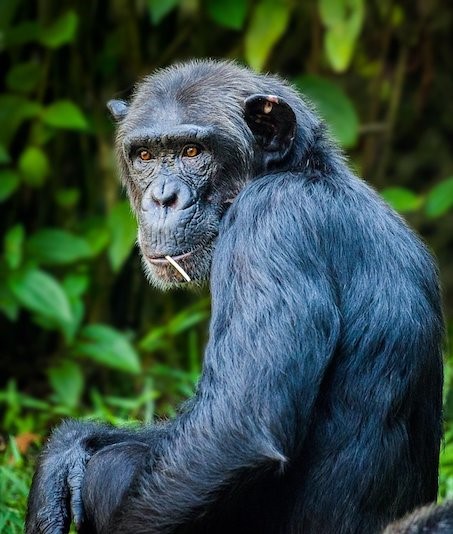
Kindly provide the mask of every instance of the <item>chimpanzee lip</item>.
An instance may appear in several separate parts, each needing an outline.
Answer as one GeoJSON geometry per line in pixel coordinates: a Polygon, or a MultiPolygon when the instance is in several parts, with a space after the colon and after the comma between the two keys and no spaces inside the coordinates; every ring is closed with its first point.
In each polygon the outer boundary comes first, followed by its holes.
{"type": "Polygon", "coordinates": [[[177,255],[168,254],[156,256],[152,256],[146,255],[146,257],[151,263],[160,264],[165,264],[169,263],[165,256],[170,256],[173,260],[178,261],[179,261],[188,257],[194,253],[196,251],[200,249],[198,248],[188,252],[177,255]]]}

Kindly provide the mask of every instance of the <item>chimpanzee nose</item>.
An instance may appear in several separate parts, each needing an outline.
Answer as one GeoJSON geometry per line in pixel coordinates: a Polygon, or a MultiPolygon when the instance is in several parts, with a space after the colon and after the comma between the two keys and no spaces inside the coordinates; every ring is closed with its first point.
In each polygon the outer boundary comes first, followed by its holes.
{"type": "Polygon", "coordinates": [[[186,184],[175,178],[171,177],[163,177],[157,179],[151,186],[149,193],[150,199],[150,203],[163,208],[169,208],[177,210],[181,210],[192,204],[192,194],[189,188],[186,184]]]}
{"type": "Polygon", "coordinates": [[[176,207],[177,202],[178,198],[178,187],[174,184],[169,184],[167,183],[162,186],[158,185],[154,186],[151,191],[151,197],[154,203],[162,207],[176,207]]]}

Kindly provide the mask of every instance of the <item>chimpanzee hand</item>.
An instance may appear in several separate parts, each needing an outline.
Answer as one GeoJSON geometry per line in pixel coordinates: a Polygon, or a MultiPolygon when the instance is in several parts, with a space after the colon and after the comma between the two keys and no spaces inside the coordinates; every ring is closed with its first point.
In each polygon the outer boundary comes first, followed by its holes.
{"type": "Polygon", "coordinates": [[[139,431],[119,429],[89,422],[66,421],[54,431],[41,456],[33,481],[29,498],[25,534],[66,534],[73,520],[78,532],[86,534],[96,531],[92,523],[101,524],[103,520],[107,521],[126,491],[134,473],[150,448],[150,442],[156,432],[147,431],[143,434],[139,431]],[[106,487],[102,487],[102,480],[112,464],[111,460],[112,456],[121,461],[129,476],[125,476],[106,487]],[[85,493],[87,501],[83,502],[83,492],[88,479],[88,488],[85,493]],[[104,511],[98,517],[94,517],[98,510],[104,511]],[[97,486],[100,491],[91,491],[97,486]]]}
{"type": "Polygon", "coordinates": [[[90,423],[82,423],[68,420],[55,430],[42,454],[35,474],[30,492],[26,525],[26,534],[64,534],[68,532],[72,518],[79,531],[83,532],[84,514],[81,496],[81,490],[87,462],[96,449],[96,438],[94,434],[97,426],[90,423]]]}

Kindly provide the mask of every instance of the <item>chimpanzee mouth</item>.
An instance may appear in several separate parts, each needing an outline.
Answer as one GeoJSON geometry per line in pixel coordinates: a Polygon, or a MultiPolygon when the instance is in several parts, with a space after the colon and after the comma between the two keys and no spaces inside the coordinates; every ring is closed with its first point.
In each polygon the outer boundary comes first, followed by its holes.
{"type": "Polygon", "coordinates": [[[146,255],[147,260],[152,263],[160,265],[167,264],[169,263],[168,257],[172,258],[175,261],[179,261],[187,258],[200,249],[201,247],[192,250],[188,252],[177,255],[170,254],[158,256],[152,256],[146,255]]]}

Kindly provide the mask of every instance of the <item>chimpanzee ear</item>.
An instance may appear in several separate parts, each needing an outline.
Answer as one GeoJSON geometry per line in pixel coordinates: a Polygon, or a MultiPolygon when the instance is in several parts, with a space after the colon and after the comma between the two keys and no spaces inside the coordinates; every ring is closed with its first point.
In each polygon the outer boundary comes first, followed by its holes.
{"type": "Polygon", "coordinates": [[[265,154],[265,166],[282,161],[288,154],[292,146],[296,131],[296,117],[294,111],[284,100],[279,97],[271,95],[266,95],[256,94],[246,98],[245,103],[244,118],[255,137],[263,149],[265,154]]]}
{"type": "Polygon", "coordinates": [[[107,102],[107,107],[114,119],[118,121],[122,119],[126,116],[128,109],[128,105],[125,101],[121,100],[112,99],[107,102]]]}

